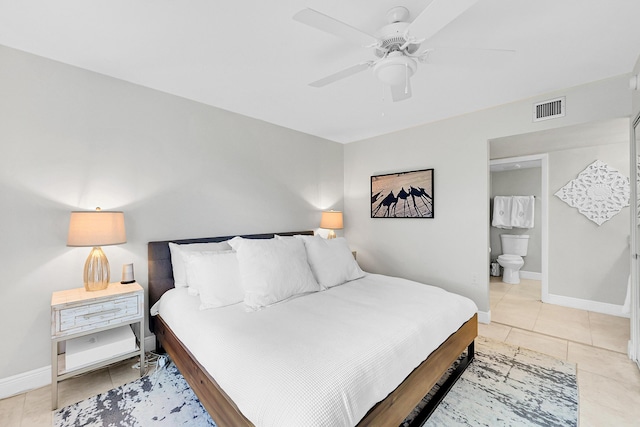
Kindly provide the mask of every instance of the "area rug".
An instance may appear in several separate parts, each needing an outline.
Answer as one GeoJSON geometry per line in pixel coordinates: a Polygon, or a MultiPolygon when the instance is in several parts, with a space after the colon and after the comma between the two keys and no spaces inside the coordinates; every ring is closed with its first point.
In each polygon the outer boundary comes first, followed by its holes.
{"type": "MultiPolygon", "coordinates": [[[[484,338],[479,336],[476,342],[476,357],[423,426],[577,426],[578,408],[578,397],[575,365],[538,353],[484,338]]],[[[216,426],[174,365],[170,365],[157,373],[56,411],[54,415],[54,427],[105,426],[143,427],[150,426],[216,426]]],[[[431,395],[431,393],[400,426],[410,426],[431,395]]]]}
{"type": "MultiPolygon", "coordinates": [[[[476,340],[476,357],[423,426],[435,427],[444,426],[467,426],[471,427],[490,426],[538,426],[553,427],[578,426],[578,393],[576,375],[576,365],[540,353],[478,336],[476,340]]],[[[444,377],[414,411],[403,423],[402,427],[412,426],[411,422],[419,413],[446,377],[444,377]]]]}
{"type": "Polygon", "coordinates": [[[149,426],[168,427],[180,426],[207,427],[217,427],[174,364],[171,363],[150,375],[77,403],[58,410],[54,413],[53,425],[61,427],[83,427],[87,426],[106,427],[145,427],[149,426]]]}

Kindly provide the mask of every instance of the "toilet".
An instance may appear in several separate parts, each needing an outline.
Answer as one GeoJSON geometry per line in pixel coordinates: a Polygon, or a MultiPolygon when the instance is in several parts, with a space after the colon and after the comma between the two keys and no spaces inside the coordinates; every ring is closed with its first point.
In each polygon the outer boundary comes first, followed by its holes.
{"type": "Polygon", "coordinates": [[[502,282],[513,284],[520,284],[520,278],[519,271],[525,263],[522,257],[527,255],[529,235],[524,235],[500,234],[503,255],[500,255],[497,260],[499,264],[504,268],[502,282]]]}

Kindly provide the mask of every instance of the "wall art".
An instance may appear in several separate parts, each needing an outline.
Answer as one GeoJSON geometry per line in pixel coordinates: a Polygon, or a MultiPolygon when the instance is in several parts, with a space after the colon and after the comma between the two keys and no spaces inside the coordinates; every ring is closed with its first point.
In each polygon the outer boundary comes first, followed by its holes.
{"type": "Polygon", "coordinates": [[[604,161],[596,160],[580,173],[577,178],[570,181],[554,194],[570,206],[577,208],[579,212],[599,226],[620,212],[623,207],[629,206],[630,190],[629,179],[616,170],[610,167],[604,161]]]}
{"type": "Polygon", "coordinates": [[[371,218],[434,218],[434,169],[421,170],[371,176],[371,218]]]}

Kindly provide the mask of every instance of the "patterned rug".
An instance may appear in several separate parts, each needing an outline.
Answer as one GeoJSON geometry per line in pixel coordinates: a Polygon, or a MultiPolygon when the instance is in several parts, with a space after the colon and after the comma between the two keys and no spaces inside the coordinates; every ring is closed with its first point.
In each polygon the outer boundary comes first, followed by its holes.
{"type": "MultiPolygon", "coordinates": [[[[569,427],[578,425],[578,393],[576,375],[576,365],[537,352],[495,341],[480,336],[476,340],[476,357],[423,426],[466,426],[470,427],[491,426],[522,426],[569,427]]],[[[446,375],[400,426],[405,427],[409,425],[446,377],[446,375]]],[[[448,371],[450,372],[455,368],[456,364],[448,371]]]]}
{"type": "Polygon", "coordinates": [[[180,426],[207,427],[217,427],[173,363],[164,368],[130,383],[58,410],[54,413],[53,426],[76,427],[92,426],[109,427],[145,427],[149,426],[168,427],[180,426]]]}
{"type": "MultiPolygon", "coordinates": [[[[575,365],[538,353],[484,338],[479,336],[476,342],[476,355],[474,360],[423,426],[577,426],[578,408],[578,397],[575,365]]],[[[216,426],[174,365],[170,365],[157,373],[56,411],[54,415],[54,426],[62,427],[97,426],[120,426],[133,427],[186,425],[195,427],[216,426]]],[[[429,395],[400,426],[408,426],[429,397],[429,395]]]]}

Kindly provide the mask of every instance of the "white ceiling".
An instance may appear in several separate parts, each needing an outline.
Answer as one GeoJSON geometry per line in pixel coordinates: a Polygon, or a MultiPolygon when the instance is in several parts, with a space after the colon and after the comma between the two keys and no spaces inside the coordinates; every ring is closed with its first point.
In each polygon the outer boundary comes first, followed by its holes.
{"type": "Polygon", "coordinates": [[[1,44],[331,140],[346,143],[630,72],[640,51],[640,0],[481,0],[422,46],[441,48],[430,55],[430,63],[420,65],[412,80],[413,98],[395,104],[369,70],[322,88],[308,87],[308,83],[352,65],[374,58],[371,52],[293,20],[294,13],[308,6],[372,34],[385,23],[385,11],[400,4],[408,8],[413,20],[431,0],[306,0],[239,1],[185,0],[0,0],[0,40],[1,44]],[[514,54],[469,48],[515,49],[514,54]]]}

